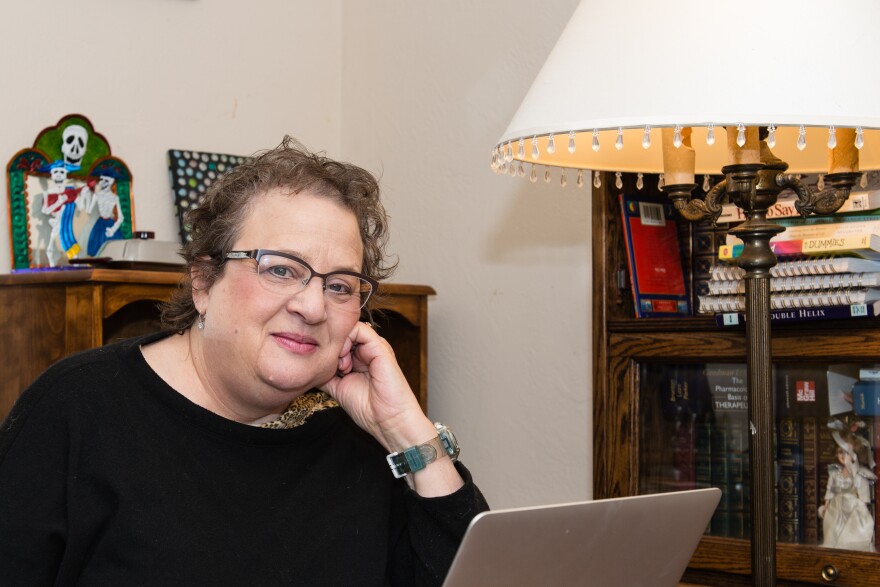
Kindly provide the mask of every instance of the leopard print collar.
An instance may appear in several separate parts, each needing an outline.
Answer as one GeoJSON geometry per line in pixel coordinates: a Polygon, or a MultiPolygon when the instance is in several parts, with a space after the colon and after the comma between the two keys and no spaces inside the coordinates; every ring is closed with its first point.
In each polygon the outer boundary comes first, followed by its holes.
{"type": "Polygon", "coordinates": [[[340,405],[326,393],[318,390],[313,390],[302,395],[297,398],[287,407],[285,411],[274,420],[261,424],[260,427],[274,429],[288,429],[300,426],[313,414],[326,409],[338,407],[340,405]]]}

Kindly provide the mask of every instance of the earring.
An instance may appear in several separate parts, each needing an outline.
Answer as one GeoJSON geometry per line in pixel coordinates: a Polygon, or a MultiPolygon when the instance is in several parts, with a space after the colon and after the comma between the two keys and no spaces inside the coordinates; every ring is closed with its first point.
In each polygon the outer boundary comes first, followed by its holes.
{"type": "Polygon", "coordinates": [[[205,316],[204,314],[200,314],[197,319],[197,327],[199,330],[203,330],[205,325],[205,316]]]}

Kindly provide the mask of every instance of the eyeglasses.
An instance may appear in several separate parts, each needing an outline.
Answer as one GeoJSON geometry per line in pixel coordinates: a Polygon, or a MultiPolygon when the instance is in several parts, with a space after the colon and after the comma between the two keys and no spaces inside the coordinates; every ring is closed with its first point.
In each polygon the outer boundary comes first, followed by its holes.
{"type": "Polygon", "coordinates": [[[267,290],[276,293],[289,295],[299,293],[304,290],[314,276],[322,279],[324,296],[334,303],[356,310],[364,307],[374,291],[378,290],[378,282],[360,273],[349,271],[334,271],[326,274],[318,273],[305,261],[293,255],[273,250],[259,249],[248,251],[231,251],[224,256],[228,260],[253,259],[257,262],[259,283],[267,290]]]}

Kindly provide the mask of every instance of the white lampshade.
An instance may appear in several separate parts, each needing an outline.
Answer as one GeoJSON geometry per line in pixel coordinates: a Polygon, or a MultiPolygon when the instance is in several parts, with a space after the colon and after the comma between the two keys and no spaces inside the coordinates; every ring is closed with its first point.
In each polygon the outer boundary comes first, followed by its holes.
{"type": "Polygon", "coordinates": [[[791,173],[828,173],[829,127],[863,129],[864,146],[859,151],[859,170],[880,169],[880,3],[876,0],[673,0],[582,0],[500,141],[496,153],[529,163],[588,170],[663,173],[660,127],[692,127],[696,174],[717,174],[728,161],[725,126],[776,126],[774,154],[789,164],[791,173]],[[800,126],[805,129],[806,148],[797,147],[800,126]],[[650,148],[642,148],[646,126],[650,128],[650,148]],[[618,129],[622,129],[623,149],[615,149],[618,129]],[[710,126],[714,126],[715,143],[706,144],[710,126]],[[548,138],[554,136],[555,153],[548,153],[548,138]],[[592,149],[594,131],[598,131],[599,150],[592,149]],[[569,135],[573,131],[575,150],[569,152],[569,135]],[[533,140],[537,141],[538,158],[533,158],[533,140]]]}

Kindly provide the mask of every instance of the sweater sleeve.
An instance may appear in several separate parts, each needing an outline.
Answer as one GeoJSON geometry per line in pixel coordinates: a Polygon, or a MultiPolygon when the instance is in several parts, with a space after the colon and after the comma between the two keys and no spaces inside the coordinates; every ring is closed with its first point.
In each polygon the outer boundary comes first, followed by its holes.
{"type": "Polygon", "coordinates": [[[21,396],[0,428],[0,541],[0,577],[11,585],[47,585],[55,583],[65,546],[66,522],[67,435],[65,425],[54,411],[45,409],[45,388],[32,386],[21,396]]]}
{"type": "Polygon", "coordinates": [[[465,482],[459,490],[447,496],[429,498],[421,497],[402,482],[400,503],[395,504],[395,517],[406,520],[396,539],[391,542],[393,550],[390,556],[390,583],[396,586],[441,586],[449,569],[466,530],[472,519],[478,514],[489,509],[487,502],[475,484],[470,473],[462,463],[456,463],[456,467],[465,482]]]}

